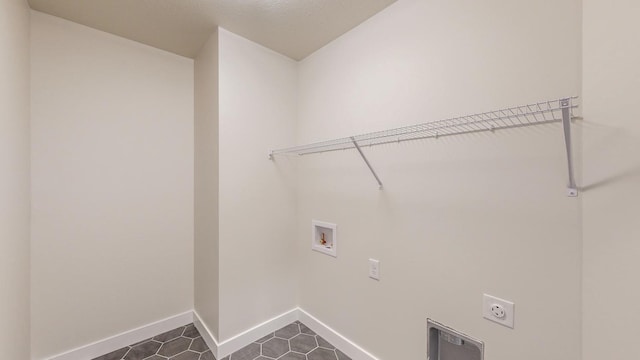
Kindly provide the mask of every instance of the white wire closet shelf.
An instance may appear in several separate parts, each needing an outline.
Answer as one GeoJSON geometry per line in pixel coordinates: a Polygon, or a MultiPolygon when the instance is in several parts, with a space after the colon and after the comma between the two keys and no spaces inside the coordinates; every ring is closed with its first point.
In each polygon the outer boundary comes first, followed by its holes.
{"type": "Polygon", "coordinates": [[[366,147],[414,140],[435,138],[480,132],[540,125],[559,122],[563,123],[569,171],[569,196],[577,196],[577,190],[574,179],[572,158],[570,124],[573,117],[573,109],[578,107],[576,96],[491,111],[391,129],[309,144],[274,150],[269,155],[270,159],[280,155],[307,155],[341,150],[356,149],[360,154],[376,179],[381,189],[382,183],[362,151],[362,147],[366,147]]]}

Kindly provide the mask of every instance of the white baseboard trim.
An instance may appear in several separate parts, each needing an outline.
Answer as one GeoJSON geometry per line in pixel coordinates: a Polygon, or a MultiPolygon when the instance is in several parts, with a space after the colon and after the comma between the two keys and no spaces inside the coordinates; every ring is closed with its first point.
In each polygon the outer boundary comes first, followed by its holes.
{"type": "Polygon", "coordinates": [[[249,329],[222,342],[219,342],[204,323],[196,311],[194,311],[194,324],[202,336],[204,341],[212,351],[217,360],[225,357],[259,339],[289,324],[298,320],[299,309],[296,308],[268,320],[249,329]]]}
{"type": "Polygon", "coordinates": [[[302,309],[298,308],[299,316],[299,321],[304,324],[337,348],[339,349],[353,360],[379,360],[377,358],[365,350],[361,347],[342,335],[302,309]]]}
{"type": "Polygon", "coordinates": [[[216,358],[218,360],[218,341],[210,330],[202,320],[198,313],[194,309],[193,315],[193,319],[194,325],[199,332],[205,342],[216,358]]]}
{"type": "Polygon", "coordinates": [[[285,326],[298,320],[298,309],[296,308],[291,310],[266,321],[247,330],[218,344],[218,354],[217,359],[220,359],[267,335],[285,326]]]}
{"type": "Polygon", "coordinates": [[[149,338],[162,333],[188,324],[193,322],[193,311],[190,311],[180,314],[139,327],[81,347],[48,358],[47,360],[85,360],[94,358],[111,352],[149,338]]]}
{"type": "Polygon", "coordinates": [[[190,311],[161,320],[72,350],[49,358],[46,360],[85,360],[97,357],[141,341],[162,333],[193,322],[216,358],[220,359],[273,332],[289,324],[298,320],[339,349],[354,360],[380,360],[301,308],[295,308],[289,311],[270,319],[224,341],[218,342],[196,311],[190,311]]]}

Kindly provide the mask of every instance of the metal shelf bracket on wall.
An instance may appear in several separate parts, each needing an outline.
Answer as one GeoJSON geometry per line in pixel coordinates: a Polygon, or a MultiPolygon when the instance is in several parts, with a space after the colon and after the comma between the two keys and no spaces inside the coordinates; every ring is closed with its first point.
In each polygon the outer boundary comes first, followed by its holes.
{"type": "Polygon", "coordinates": [[[383,185],[381,181],[375,171],[370,164],[368,160],[362,151],[360,147],[354,137],[351,137],[353,143],[355,147],[361,156],[375,178],[379,186],[380,191],[381,190],[383,189],[383,185]]]}
{"type": "Polygon", "coordinates": [[[576,197],[578,192],[574,177],[571,137],[571,121],[573,117],[573,109],[579,106],[573,102],[578,97],[569,97],[531,104],[518,106],[481,113],[380,131],[293,147],[274,150],[269,154],[269,159],[273,160],[276,155],[295,155],[299,156],[350,149],[356,149],[375,178],[380,188],[383,188],[381,180],[362,151],[363,147],[387,144],[413,140],[426,139],[488,131],[493,132],[497,130],[523,127],[562,122],[568,163],[568,196],[576,197]]]}
{"type": "Polygon", "coordinates": [[[578,197],[578,191],[575,180],[574,174],[572,150],[571,133],[571,118],[572,120],[571,110],[572,98],[568,98],[560,100],[560,105],[562,109],[562,119],[565,142],[567,157],[568,170],[569,178],[569,182],[567,194],[570,197],[578,197]]]}

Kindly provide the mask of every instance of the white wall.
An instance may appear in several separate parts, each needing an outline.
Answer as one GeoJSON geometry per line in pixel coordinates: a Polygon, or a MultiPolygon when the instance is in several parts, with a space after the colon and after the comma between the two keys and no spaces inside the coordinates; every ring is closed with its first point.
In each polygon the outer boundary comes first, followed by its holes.
{"type": "Polygon", "coordinates": [[[32,177],[32,358],[39,359],[192,309],[193,303],[193,195],[194,181],[193,64],[191,60],[40,13],[32,12],[32,177]]]}
{"type": "MultiPolygon", "coordinates": [[[[382,359],[425,359],[427,316],[486,341],[487,360],[580,359],[581,314],[581,198],[566,198],[567,169],[561,125],[552,125],[383,146],[364,150],[386,186],[382,192],[355,150],[308,156],[298,160],[299,190],[297,225],[301,307],[382,359]],[[516,302],[515,330],[481,319],[481,296],[484,292],[516,302]],[[309,227],[312,219],[338,223],[338,258],[310,251],[309,227]],[[367,278],[367,260],[371,257],[381,260],[381,282],[367,278]]],[[[299,144],[577,94],[580,87],[580,0],[518,2],[401,0],[303,61],[300,66],[298,140],[299,144]]]]}
{"type": "Polygon", "coordinates": [[[285,161],[271,162],[267,157],[270,150],[293,142],[296,116],[296,62],[224,30],[220,29],[219,34],[219,239],[219,303],[219,340],[223,341],[260,323],[293,308],[295,304],[296,291],[294,262],[295,258],[295,193],[292,187],[295,179],[291,165],[285,161]]]}
{"type": "Polygon", "coordinates": [[[219,308],[219,260],[218,191],[219,185],[218,160],[219,154],[218,145],[218,33],[217,29],[210,37],[195,59],[194,67],[195,97],[195,211],[194,271],[194,307],[201,319],[216,338],[218,338],[219,308]]]}
{"type": "Polygon", "coordinates": [[[0,359],[28,359],[30,348],[29,330],[30,297],[29,222],[30,187],[29,144],[29,12],[27,3],[23,0],[2,0],[0,6],[0,247],[0,359]]]}
{"type": "MultiPolygon", "coordinates": [[[[640,132],[633,109],[640,51],[633,38],[638,9],[634,1],[618,0],[615,4],[573,0],[524,3],[402,0],[298,64],[224,30],[213,35],[194,62],[148,47],[35,12],[32,16],[33,185],[32,358],[39,359],[190,309],[192,304],[221,342],[298,304],[382,359],[424,358],[426,317],[434,318],[486,341],[487,359],[559,359],[637,358],[640,354],[634,344],[640,294],[632,284],[639,251],[634,215],[639,212],[640,132]],[[577,126],[584,131],[584,188],[579,199],[564,197],[566,176],[561,129],[556,125],[365,149],[386,187],[381,193],[355,151],[309,156],[294,162],[284,158],[265,160],[269,149],[579,93],[582,75],[585,120],[577,126]],[[501,327],[480,318],[480,296],[484,291],[516,301],[516,330],[501,327]],[[334,258],[310,251],[308,238],[311,218],[339,223],[339,257],[334,258]],[[381,259],[382,280],[376,283],[366,277],[368,257],[381,259]],[[581,9],[584,13],[581,50],[581,9]],[[616,307],[606,306],[614,295],[616,307]]],[[[0,355],[15,359],[29,358],[29,134],[28,10],[21,0],[0,3],[0,50],[13,56],[0,58],[0,147],[0,175],[2,242],[0,355]]]]}
{"type": "Polygon", "coordinates": [[[584,360],[601,359],[640,359],[640,349],[637,345],[638,325],[640,321],[640,290],[637,285],[637,275],[640,271],[640,227],[637,222],[640,209],[640,111],[638,107],[638,88],[640,84],[640,44],[637,38],[640,7],[637,1],[621,0],[604,2],[591,0],[584,0],[583,44],[584,142],[584,187],[583,197],[584,277],[584,307],[583,348],[584,360]]]}

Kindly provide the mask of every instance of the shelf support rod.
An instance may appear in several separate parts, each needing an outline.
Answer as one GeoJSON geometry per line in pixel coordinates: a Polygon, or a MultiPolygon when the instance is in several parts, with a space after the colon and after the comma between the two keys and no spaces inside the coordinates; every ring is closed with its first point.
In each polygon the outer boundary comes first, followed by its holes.
{"type": "Polygon", "coordinates": [[[574,175],[573,158],[572,152],[571,133],[571,98],[560,99],[560,105],[562,109],[562,119],[566,149],[568,165],[569,183],[567,195],[570,197],[578,197],[578,190],[576,184],[574,175]]]}
{"type": "Polygon", "coordinates": [[[362,151],[358,143],[357,142],[354,137],[350,138],[354,145],[357,150],[370,170],[379,185],[379,189],[381,190],[383,189],[383,185],[381,181],[375,171],[362,151]]]}

